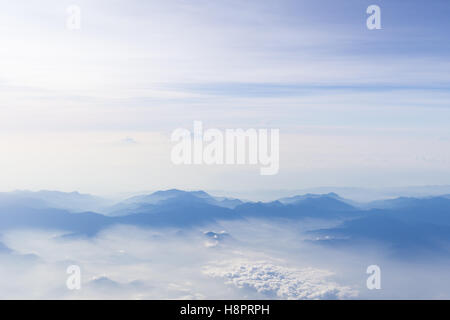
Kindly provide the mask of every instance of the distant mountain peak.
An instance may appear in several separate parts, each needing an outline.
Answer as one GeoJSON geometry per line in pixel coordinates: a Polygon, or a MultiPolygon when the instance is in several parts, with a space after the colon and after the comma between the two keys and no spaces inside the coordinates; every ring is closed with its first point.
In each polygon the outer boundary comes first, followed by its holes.
{"type": "Polygon", "coordinates": [[[24,190],[16,190],[12,192],[6,192],[0,193],[0,204],[4,205],[7,204],[18,204],[29,207],[45,207],[69,210],[73,212],[92,211],[98,211],[107,206],[111,205],[111,201],[95,196],[88,194],[83,194],[76,191],[70,192],[66,192],[47,190],[34,191],[24,190]]]}
{"type": "Polygon", "coordinates": [[[315,194],[309,193],[302,195],[297,195],[295,196],[282,198],[277,201],[279,201],[284,204],[292,204],[311,199],[317,199],[330,198],[338,200],[344,202],[346,202],[346,200],[342,198],[337,194],[333,192],[329,192],[331,193],[323,194],[315,194]]]}
{"type": "Polygon", "coordinates": [[[152,195],[159,196],[176,196],[180,195],[191,194],[197,196],[207,197],[211,197],[209,194],[204,191],[200,190],[196,191],[186,191],[178,189],[169,189],[167,190],[163,190],[157,191],[151,194],[152,197],[152,195]]]}
{"type": "Polygon", "coordinates": [[[119,216],[140,213],[149,212],[157,206],[171,205],[180,206],[188,204],[206,205],[232,209],[244,202],[237,199],[233,199],[221,197],[215,197],[202,190],[192,191],[187,191],[176,189],[165,190],[157,191],[151,194],[134,196],[123,201],[111,207],[108,211],[110,215],[119,216]]]}

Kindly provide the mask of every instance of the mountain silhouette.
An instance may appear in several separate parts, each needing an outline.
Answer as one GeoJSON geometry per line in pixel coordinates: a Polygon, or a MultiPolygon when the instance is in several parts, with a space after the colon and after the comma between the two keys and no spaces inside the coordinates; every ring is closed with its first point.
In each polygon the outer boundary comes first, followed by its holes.
{"type": "MultiPolygon", "coordinates": [[[[417,198],[402,198],[380,201],[374,204],[379,208],[365,209],[353,206],[336,194],[332,193],[320,195],[306,194],[270,202],[244,202],[236,199],[216,198],[203,191],[185,191],[173,189],[130,198],[113,206],[111,214],[101,214],[91,211],[75,212],[68,210],[48,207],[50,200],[45,201],[37,195],[18,197],[16,193],[10,197],[6,194],[0,194],[0,232],[15,229],[38,229],[67,231],[67,236],[95,236],[99,231],[114,225],[128,225],[157,228],[162,227],[187,228],[204,225],[224,220],[241,220],[249,218],[299,220],[306,219],[331,219],[341,223],[336,227],[312,231],[317,243],[327,245],[349,245],[366,241],[387,245],[395,252],[404,253],[419,251],[436,251],[450,249],[450,198],[446,195],[437,197],[417,198]],[[234,202],[232,206],[224,205],[224,201],[234,202]]],[[[0,251],[8,250],[5,246],[0,246],[0,251]]],[[[58,205],[61,198],[58,194],[58,205]]]]}
{"type": "Polygon", "coordinates": [[[154,209],[164,205],[176,204],[180,205],[184,204],[201,203],[219,207],[227,208],[231,209],[243,203],[241,200],[221,197],[214,197],[203,191],[184,191],[176,189],[171,189],[164,191],[158,191],[149,195],[142,195],[129,198],[107,209],[106,212],[112,216],[120,216],[143,213],[148,213],[154,209]]]}
{"type": "Polygon", "coordinates": [[[365,242],[379,243],[388,246],[396,255],[410,256],[419,252],[435,253],[439,252],[446,255],[450,254],[450,200],[445,196],[440,197],[418,198],[403,198],[387,200],[386,209],[373,209],[365,211],[355,219],[345,221],[337,227],[311,232],[321,237],[320,243],[331,245],[341,244],[350,245],[365,242]]]}

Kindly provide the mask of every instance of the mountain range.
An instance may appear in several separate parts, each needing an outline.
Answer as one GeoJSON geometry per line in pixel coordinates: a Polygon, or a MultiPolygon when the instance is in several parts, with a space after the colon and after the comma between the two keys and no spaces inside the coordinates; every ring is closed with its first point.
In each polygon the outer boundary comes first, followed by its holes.
{"type": "MultiPolygon", "coordinates": [[[[325,245],[354,244],[363,241],[371,241],[388,245],[396,252],[430,251],[443,250],[448,253],[450,246],[450,196],[446,195],[421,198],[399,198],[372,202],[361,205],[340,197],[337,193],[299,195],[270,202],[246,202],[238,199],[215,197],[203,191],[185,191],[173,189],[130,198],[110,206],[106,200],[92,196],[75,193],[49,192],[17,192],[0,194],[0,232],[24,228],[59,230],[66,231],[68,236],[93,236],[103,229],[118,224],[151,227],[173,227],[186,228],[205,225],[223,220],[247,220],[251,218],[285,221],[307,219],[336,220],[340,222],[336,227],[311,231],[317,243],[325,245]],[[83,208],[98,208],[99,212],[83,208]]],[[[0,251],[7,249],[0,246],[0,251]]]]}

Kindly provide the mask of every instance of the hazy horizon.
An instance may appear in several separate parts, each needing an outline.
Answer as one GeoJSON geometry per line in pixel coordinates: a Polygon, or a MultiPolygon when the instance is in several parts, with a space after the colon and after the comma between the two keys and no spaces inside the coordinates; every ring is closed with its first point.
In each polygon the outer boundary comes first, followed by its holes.
{"type": "Polygon", "coordinates": [[[226,197],[249,201],[273,201],[285,197],[289,197],[298,195],[313,194],[320,195],[322,194],[335,193],[343,198],[363,203],[377,200],[392,199],[400,197],[415,197],[419,198],[433,196],[450,195],[450,185],[442,185],[438,186],[409,186],[385,188],[343,187],[336,187],[326,186],[313,188],[295,189],[290,190],[284,189],[274,190],[270,189],[240,190],[219,190],[197,189],[166,188],[158,189],[152,189],[136,191],[127,191],[110,194],[94,193],[84,192],[80,190],[61,190],[39,189],[34,190],[24,189],[20,189],[0,191],[0,193],[30,192],[34,193],[47,192],[76,193],[82,195],[89,195],[106,199],[104,200],[119,201],[132,197],[142,195],[146,195],[161,191],[178,190],[190,192],[197,191],[203,191],[213,196],[220,197],[226,197]]]}

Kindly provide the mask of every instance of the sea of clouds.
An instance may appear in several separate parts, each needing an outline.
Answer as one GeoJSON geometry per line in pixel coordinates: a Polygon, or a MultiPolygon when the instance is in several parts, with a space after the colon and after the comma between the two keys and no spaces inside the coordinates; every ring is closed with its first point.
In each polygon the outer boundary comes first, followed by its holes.
{"type": "Polygon", "coordinates": [[[317,221],[292,223],[257,220],[224,222],[198,228],[182,229],[148,229],[126,226],[117,226],[103,231],[94,237],[75,238],[66,236],[60,231],[24,230],[9,231],[0,237],[0,241],[9,249],[0,251],[0,299],[244,299],[331,299],[378,298],[437,298],[448,297],[450,278],[444,266],[435,267],[425,262],[396,261],[385,256],[381,247],[330,248],[321,246],[309,241],[308,230],[325,224],[317,221]],[[382,289],[369,291],[366,287],[366,267],[372,264],[380,265],[382,272],[382,289]],[[69,290],[65,284],[69,276],[66,271],[70,265],[78,265],[81,269],[81,290],[69,290]]]}

